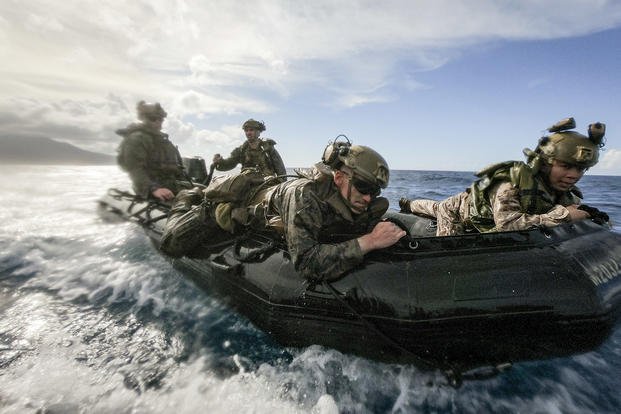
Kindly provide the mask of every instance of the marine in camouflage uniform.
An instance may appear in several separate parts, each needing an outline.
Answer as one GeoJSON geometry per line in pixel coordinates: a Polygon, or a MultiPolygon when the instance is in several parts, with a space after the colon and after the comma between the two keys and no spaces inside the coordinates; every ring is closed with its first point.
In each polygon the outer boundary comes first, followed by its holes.
{"type": "Polygon", "coordinates": [[[527,162],[511,161],[493,165],[476,174],[480,178],[467,190],[443,201],[401,199],[400,204],[403,210],[437,218],[437,236],[456,235],[471,231],[479,232],[521,230],[537,226],[549,227],[564,223],[595,217],[580,208],[582,194],[575,185],[586,169],[596,164],[604,133],[604,125],[600,123],[589,125],[589,137],[567,130],[576,126],[572,118],[568,118],[548,128],[552,135],[543,137],[535,151],[526,149],[527,162]]]}
{"type": "MultiPolygon", "coordinates": [[[[393,223],[379,221],[388,207],[388,200],[378,196],[381,189],[387,187],[389,175],[388,167],[384,159],[370,148],[356,145],[336,148],[336,144],[331,144],[324,153],[324,163],[317,164],[311,173],[302,175],[297,179],[267,187],[250,183],[243,193],[248,194],[247,208],[236,207],[231,213],[233,220],[244,225],[275,228],[283,234],[296,269],[309,279],[320,280],[337,278],[361,263],[365,254],[370,251],[390,246],[404,236],[405,232],[393,223]],[[250,220],[243,212],[253,211],[250,220]]],[[[211,206],[211,214],[190,202],[179,200],[172,209],[180,213],[170,215],[163,238],[162,250],[167,253],[178,255],[184,254],[206,239],[205,233],[212,230],[214,220],[224,229],[222,217],[218,217],[218,208],[222,203],[211,206]],[[202,234],[196,236],[192,228],[202,234]],[[206,225],[205,220],[212,222],[206,225]]]]}
{"type": "Polygon", "coordinates": [[[358,214],[354,213],[343,197],[334,182],[332,174],[323,170],[322,165],[318,163],[312,176],[297,179],[278,185],[267,195],[267,219],[280,218],[290,254],[296,269],[309,279],[334,279],[363,262],[364,254],[356,237],[369,233],[379,221],[390,205],[385,197],[376,197],[371,200],[366,210],[358,214]],[[341,237],[349,240],[336,242],[341,237]]]}
{"type": "Polygon", "coordinates": [[[249,118],[242,126],[247,138],[246,142],[233,150],[228,158],[222,158],[219,153],[214,156],[213,162],[217,170],[222,171],[228,171],[240,164],[242,169],[255,169],[265,176],[282,176],[286,175],[286,170],[281,157],[275,148],[276,142],[271,139],[263,139],[259,138],[260,133],[265,130],[265,124],[249,118]]]}
{"type": "Polygon", "coordinates": [[[152,196],[160,198],[161,189],[169,190],[170,194],[162,199],[169,199],[181,189],[187,187],[187,183],[183,183],[183,170],[181,157],[177,149],[170,141],[167,134],[161,132],[161,125],[167,114],[158,103],[149,104],[142,101],[137,104],[138,117],[141,122],[132,124],[115,132],[123,138],[118,150],[117,161],[121,168],[128,172],[131,179],[135,193],[144,198],[148,198],[152,196]]]}

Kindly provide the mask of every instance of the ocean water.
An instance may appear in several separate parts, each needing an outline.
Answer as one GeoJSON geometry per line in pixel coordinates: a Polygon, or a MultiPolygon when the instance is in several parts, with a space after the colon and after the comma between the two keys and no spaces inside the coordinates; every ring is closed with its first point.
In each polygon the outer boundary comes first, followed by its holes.
{"type": "MultiPolygon", "coordinates": [[[[439,372],[420,372],[415,366],[380,363],[319,346],[284,349],[248,321],[188,281],[158,254],[140,228],[133,224],[104,222],[96,213],[96,200],[110,187],[129,188],[127,177],[114,166],[0,166],[0,413],[385,413],[620,413],[619,378],[621,374],[621,327],[599,348],[588,353],[561,358],[517,363],[510,370],[488,380],[467,382],[455,390],[439,372]]],[[[385,194],[396,209],[399,196],[441,198],[463,190],[473,179],[472,173],[454,172],[394,171],[385,194]]],[[[586,176],[581,183],[586,203],[608,212],[614,222],[621,223],[621,177],[586,176]]]]}

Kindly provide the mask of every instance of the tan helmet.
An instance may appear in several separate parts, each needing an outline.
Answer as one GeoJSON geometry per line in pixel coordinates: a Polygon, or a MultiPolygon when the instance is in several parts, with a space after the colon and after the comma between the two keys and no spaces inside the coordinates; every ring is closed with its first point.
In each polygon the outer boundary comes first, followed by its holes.
{"type": "Polygon", "coordinates": [[[152,121],[166,118],[167,114],[163,109],[159,103],[147,103],[143,101],[138,102],[136,107],[138,119],[143,121],[148,120],[152,120],[152,121]]]}
{"type": "Polygon", "coordinates": [[[345,142],[338,142],[330,143],[324,151],[322,161],[334,169],[339,169],[343,164],[352,170],[354,176],[366,182],[377,186],[381,188],[387,188],[389,181],[389,168],[385,159],[378,153],[374,150],[366,146],[357,145],[353,145],[349,141],[345,142]]]}
{"type": "Polygon", "coordinates": [[[541,138],[535,153],[538,153],[546,162],[550,163],[555,160],[585,168],[589,168],[597,164],[599,156],[599,149],[604,146],[603,140],[605,129],[605,125],[601,123],[597,123],[589,125],[589,135],[588,137],[577,132],[565,130],[575,127],[575,122],[572,117],[565,120],[560,121],[548,129],[552,134],[541,138]]]}
{"type": "Polygon", "coordinates": [[[543,157],[549,162],[556,160],[586,168],[592,167],[598,162],[599,152],[599,147],[583,135],[573,131],[563,131],[551,135],[542,140],[538,147],[543,157]]]}
{"type": "Polygon", "coordinates": [[[265,124],[262,122],[257,121],[251,118],[244,122],[243,126],[242,124],[242,129],[251,128],[255,129],[261,132],[266,130],[265,124]]]}

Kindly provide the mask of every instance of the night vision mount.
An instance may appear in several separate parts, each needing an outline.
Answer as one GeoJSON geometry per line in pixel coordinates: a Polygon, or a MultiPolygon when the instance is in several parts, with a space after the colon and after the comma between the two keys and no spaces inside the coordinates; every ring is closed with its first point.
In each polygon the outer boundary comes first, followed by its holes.
{"type": "Polygon", "coordinates": [[[572,129],[576,127],[575,119],[573,117],[569,117],[557,122],[551,126],[547,128],[547,132],[554,133],[564,131],[572,129]]]}
{"type": "MultiPolygon", "coordinates": [[[[604,141],[605,131],[605,124],[600,122],[596,122],[588,125],[588,136],[589,140],[599,147],[603,147],[605,143],[604,141]]],[[[562,120],[547,128],[547,131],[551,133],[556,133],[566,131],[572,129],[576,127],[575,121],[573,117],[569,117],[562,120]]]]}

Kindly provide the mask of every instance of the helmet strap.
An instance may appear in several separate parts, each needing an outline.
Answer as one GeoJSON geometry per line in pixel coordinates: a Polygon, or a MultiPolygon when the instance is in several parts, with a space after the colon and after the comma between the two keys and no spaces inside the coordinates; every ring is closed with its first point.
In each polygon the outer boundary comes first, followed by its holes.
{"type": "Polygon", "coordinates": [[[348,184],[347,197],[344,201],[344,202],[350,209],[355,214],[360,214],[364,211],[360,211],[358,208],[357,209],[351,201],[352,186],[353,186],[352,182],[353,174],[352,175],[348,175],[348,184]]]}
{"type": "MultiPolygon", "coordinates": [[[[346,206],[355,214],[359,214],[363,212],[358,210],[360,209],[355,207],[351,201],[352,189],[353,184],[352,181],[353,175],[353,171],[344,171],[344,169],[334,171],[335,175],[337,172],[343,175],[343,179],[346,176],[348,181],[347,186],[347,197],[343,197],[341,193],[341,198],[346,206]]],[[[340,195],[340,189],[339,192],[340,195]]]]}
{"type": "Polygon", "coordinates": [[[546,160],[543,159],[541,155],[537,155],[530,160],[529,164],[534,175],[540,172],[543,165],[547,164],[546,160]]]}

